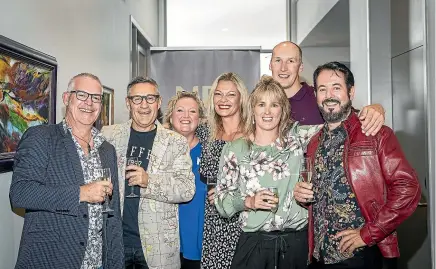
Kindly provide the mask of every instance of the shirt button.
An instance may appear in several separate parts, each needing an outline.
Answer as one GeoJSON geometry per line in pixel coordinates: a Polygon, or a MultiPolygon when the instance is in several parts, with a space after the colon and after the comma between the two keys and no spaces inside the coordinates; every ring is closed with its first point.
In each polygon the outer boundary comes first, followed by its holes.
{"type": "Polygon", "coordinates": [[[80,242],[80,245],[83,246],[84,246],[84,242],[80,242]]]}
{"type": "Polygon", "coordinates": [[[84,213],[83,218],[87,218],[88,217],[86,213],[85,215],[84,213]]]}

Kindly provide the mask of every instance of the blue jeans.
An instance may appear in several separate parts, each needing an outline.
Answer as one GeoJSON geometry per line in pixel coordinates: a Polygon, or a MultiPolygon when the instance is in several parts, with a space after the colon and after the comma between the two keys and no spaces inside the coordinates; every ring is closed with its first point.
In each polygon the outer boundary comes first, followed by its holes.
{"type": "Polygon", "coordinates": [[[138,248],[126,247],[124,248],[125,256],[125,268],[128,269],[147,269],[149,268],[147,264],[143,253],[143,248],[138,248]]]}

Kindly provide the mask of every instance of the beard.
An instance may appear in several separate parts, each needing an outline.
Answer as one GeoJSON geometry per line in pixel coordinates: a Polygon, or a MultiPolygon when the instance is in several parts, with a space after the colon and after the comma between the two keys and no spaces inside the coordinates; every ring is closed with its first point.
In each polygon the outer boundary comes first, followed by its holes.
{"type": "Polygon", "coordinates": [[[335,112],[329,110],[325,111],[324,107],[323,107],[325,103],[336,103],[340,105],[340,101],[332,98],[330,98],[323,101],[321,106],[318,106],[324,119],[327,123],[337,123],[342,121],[347,118],[351,110],[352,105],[351,100],[347,100],[349,101],[340,107],[339,111],[335,112]]]}

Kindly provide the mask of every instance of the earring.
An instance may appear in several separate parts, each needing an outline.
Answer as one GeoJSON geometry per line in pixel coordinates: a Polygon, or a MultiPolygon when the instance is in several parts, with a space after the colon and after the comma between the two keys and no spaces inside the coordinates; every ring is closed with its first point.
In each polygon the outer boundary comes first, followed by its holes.
{"type": "Polygon", "coordinates": [[[255,123],[255,119],[253,117],[252,122],[253,126],[255,123]]]}

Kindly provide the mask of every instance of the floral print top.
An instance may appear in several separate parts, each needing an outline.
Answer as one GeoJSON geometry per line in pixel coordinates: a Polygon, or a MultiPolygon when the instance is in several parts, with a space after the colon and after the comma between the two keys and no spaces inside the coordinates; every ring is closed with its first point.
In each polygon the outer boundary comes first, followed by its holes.
{"type": "Polygon", "coordinates": [[[306,209],[297,204],[293,196],[293,189],[299,178],[299,164],[310,138],[319,130],[321,126],[304,126],[294,123],[285,140],[283,148],[277,140],[268,146],[248,145],[246,140],[242,138],[229,143],[224,148],[221,156],[220,173],[218,177],[217,194],[215,198],[215,205],[221,216],[230,217],[237,213],[242,211],[239,218],[241,228],[245,232],[283,230],[287,228],[302,229],[307,225],[308,213],[306,209]],[[274,215],[271,211],[259,210],[244,211],[244,204],[245,197],[254,195],[267,187],[277,187],[279,198],[278,208],[274,215]]]}
{"type": "MultiPolygon", "coordinates": [[[[102,258],[103,240],[102,236],[103,220],[102,205],[99,203],[92,204],[88,203],[89,224],[87,246],[86,245],[85,255],[80,269],[94,268],[98,268],[102,266],[102,258]]],[[[98,150],[105,140],[100,132],[96,128],[92,128],[92,137],[94,146],[87,156],[73,134],[72,138],[76,147],[80,160],[83,171],[83,175],[85,184],[91,183],[97,180],[94,174],[95,169],[103,168],[101,164],[99,152],[98,150]]],[[[69,132],[72,134],[72,129],[69,127],[64,119],[62,123],[66,133],[69,132]]]]}
{"type": "Polygon", "coordinates": [[[344,144],[347,134],[342,125],[329,132],[326,125],[323,131],[324,135],[321,143],[316,153],[314,167],[315,165],[315,173],[313,181],[315,193],[315,202],[313,205],[314,227],[314,257],[318,259],[322,256],[325,263],[330,264],[337,263],[352,257],[359,249],[355,250],[354,253],[340,253],[339,246],[340,239],[333,239],[338,232],[348,229],[356,229],[362,227],[365,221],[362,215],[354,193],[347,179],[344,169],[343,158],[344,148],[344,144]]]}

